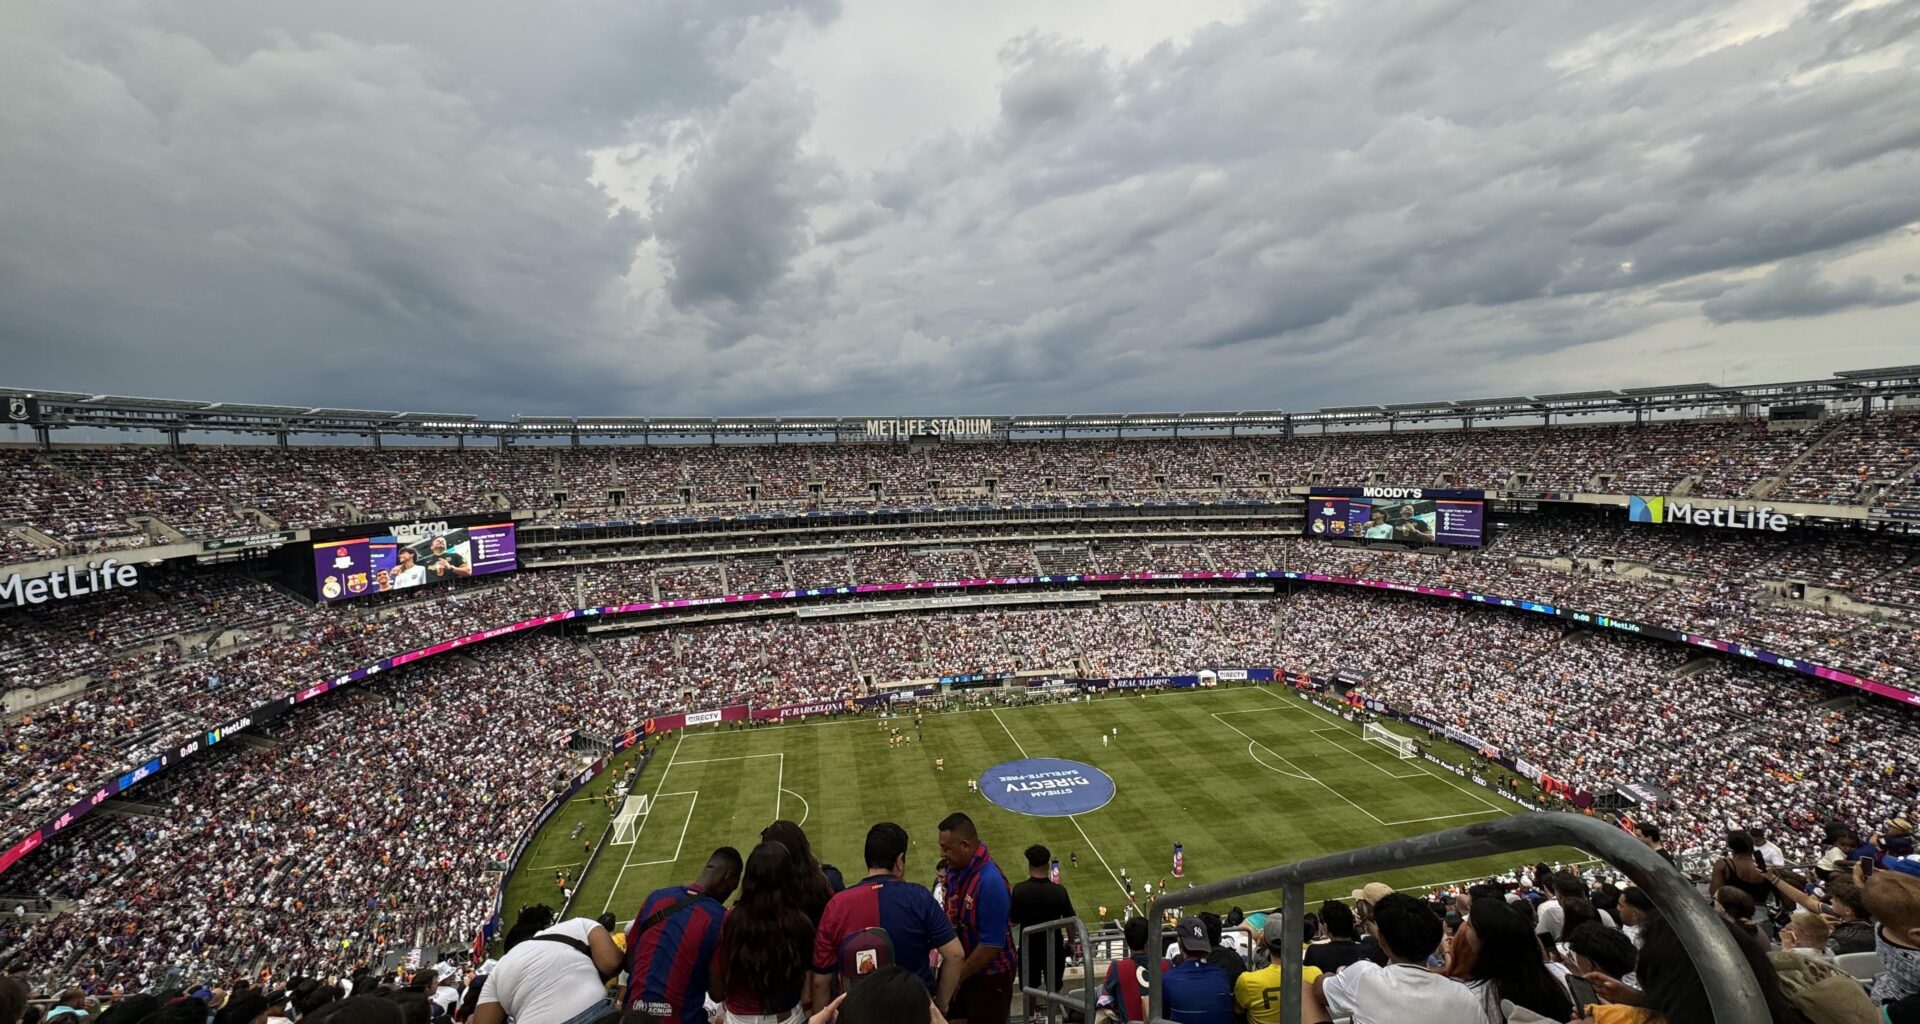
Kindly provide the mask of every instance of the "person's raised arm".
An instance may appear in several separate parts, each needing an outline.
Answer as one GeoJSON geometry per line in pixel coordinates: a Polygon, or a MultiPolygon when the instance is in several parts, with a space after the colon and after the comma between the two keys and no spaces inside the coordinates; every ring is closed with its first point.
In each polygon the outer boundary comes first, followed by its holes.
{"type": "Polygon", "coordinates": [[[1593,988],[1596,994],[1606,1002],[1628,1005],[1641,1006],[1644,1002],[1643,993],[1638,989],[1601,972],[1596,971],[1587,973],[1583,976],[1593,988]]]}
{"type": "Polygon", "coordinates": [[[1767,871],[1763,873],[1781,894],[1811,913],[1820,914],[1824,912],[1823,905],[1816,899],[1785,880],[1772,871],[1767,871]]]}

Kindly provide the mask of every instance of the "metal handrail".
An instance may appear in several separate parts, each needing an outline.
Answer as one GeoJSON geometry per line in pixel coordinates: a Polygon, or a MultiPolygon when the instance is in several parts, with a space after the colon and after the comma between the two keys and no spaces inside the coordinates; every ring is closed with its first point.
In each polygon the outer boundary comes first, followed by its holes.
{"type": "MultiPolygon", "coordinates": [[[[1149,950],[1161,949],[1163,911],[1281,889],[1284,936],[1282,955],[1282,1024],[1300,1024],[1305,890],[1308,883],[1553,846],[1574,846],[1608,861],[1644,892],[1672,925],[1700,976],[1717,1024],[1750,1024],[1771,1017],[1758,982],[1740,949],[1691,882],[1672,865],[1637,840],[1610,824],[1576,814],[1536,812],[1470,825],[1265,869],[1237,878],[1159,895],[1148,908],[1149,950]]],[[[1165,1019],[1160,958],[1150,957],[1149,1024],[1175,1024],[1165,1019]]]]}
{"type": "Polygon", "coordinates": [[[1029,1007],[1027,1017],[1030,1024],[1036,1019],[1031,1007],[1036,1000],[1051,1007],[1057,1005],[1079,1013],[1082,1021],[1093,1021],[1097,1007],[1091,958],[1083,953],[1091,948],[1084,921],[1076,916],[1022,927],[1020,940],[1017,981],[1029,1007]],[[1052,977],[1060,929],[1073,927],[1085,962],[1082,981],[1083,996],[1077,998],[1053,991],[1063,979],[1052,977]],[[1043,980],[1049,983],[1045,990],[1026,985],[1028,957],[1032,951],[1030,939],[1038,932],[1046,934],[1043,980]]]}

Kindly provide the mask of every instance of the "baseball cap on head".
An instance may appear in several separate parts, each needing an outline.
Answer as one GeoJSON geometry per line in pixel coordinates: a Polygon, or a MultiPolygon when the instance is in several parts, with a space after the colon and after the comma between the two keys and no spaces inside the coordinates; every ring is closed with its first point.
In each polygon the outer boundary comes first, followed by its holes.
{"type": "Polygon", "coordinates": [[[1271,950],[1277,951],[1284,947],[1286,941],[1284,920],[1280,914],[1268,915],[1263,925],[1261,933],[1261,940],[1263,945],[1271,950]]]}
{"type": "Polygon", "coordinates": [[[1181,950],[1190,953],[1211,953],[1213,948],[1208,936],[1205,924],[1200,918],[1193,916],[1184,916],[1179,919],[1175,928],[1181,950]]]}
{"type": "Polygon", "coordinates": [[[1377,903],[1385,896],[1391,894],[1395,891],[1392,887],[1380,882],[1371,882],[1352,891],[1351,898],[1355,901],[1364,900],[1370,904],[1377,903]]]}
{"type": "Polygon", "coordinates": [[[849,988],[866,976],[894,963],[894,951],[890,936],[882,928],[870,927],[848,935],[840,942],[840,974],[843,986],[849,988]]]}

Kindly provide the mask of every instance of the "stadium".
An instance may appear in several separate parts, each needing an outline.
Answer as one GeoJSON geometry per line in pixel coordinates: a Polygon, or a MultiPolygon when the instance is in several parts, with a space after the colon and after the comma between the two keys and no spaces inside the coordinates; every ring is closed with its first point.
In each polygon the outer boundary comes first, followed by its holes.
{"type": "Polygon", "coordinates": [[[1373,0],[582,0],[568,4],[21,0],[0,10],[0,1024],[1920,1024],[1920,103],[1920,0],[1373,0]]]}
{"type": "MultiPolygon", "coordinates": [[[[131,991],[175,977],[327,977],[459,958],[487,946],[516,907],[542,902],[628,927],[647,892],[694,878],[715,847],[751,848],[770,821],[798,822],[822,861],[855,871],[866,824],[897,820],[914,836],[907,877],[934,885],[936,822],[964,810],[1014,872],[1021,846],[1044,844],[1090,930],[1111,930],[1170,889],[1527,811],[1557,810],[1660,836],[1682,869],[1710,872],[1728,830],[1756,830],[1798,864],[1819,858],[1830,821],[1873,835],[1913,811],[1920,772],[1920,414],[1920,367],[1896,367],[1751,388],[1689,386],[1294,412],[916,419],[515,419],[5,390],[10,415],[33,439],[5,448],[7,752],[4,960],[48,988],[131,991]],[[1036,758],[1096,769],[1049,804],[999,784],[1036,758]],[[152,441],[65,441],[127,429],[152,441]]],[[[1424,894],[1584,856],[1557,848],[1374,874],[1370,880],[1424,894]]],[[[1350,885],[1328,879],[1306,897],[1339,898],[1350,885]]]]}

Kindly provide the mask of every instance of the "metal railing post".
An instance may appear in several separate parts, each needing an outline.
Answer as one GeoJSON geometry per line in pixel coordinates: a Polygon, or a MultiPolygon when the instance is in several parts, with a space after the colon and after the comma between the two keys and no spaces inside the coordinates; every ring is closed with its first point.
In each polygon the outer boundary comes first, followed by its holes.
{"type": "Polygon", "coordinates": [[[1054,1019],[1056,1006],[1078,1011],[1086,1021],[1092,1021],[1097,1011],[1097,996],[1092,972],[1091,941],[1083,920],[1074,916],[1024,927],[1020,936],[1017,988],[1025,998],[1029,1022],[1033,1019],[1035,1002],[1042,1006],[1049,1020],[1054,1019]],[[1054,975],[1059,930],[1072,927],[1083,951],[1084,968],[1081,994],[1078,998],[1052,990],[1063,979],[1054,975]],[[1026,984],[1028,957],[1032,951],[1030,947],[1035,933],[1047,932],[1045,969],[1041,981],[1048,983],[1045,989],[1026,984]]]}
{"type": "MultiPolygon", "coordinates": [[[[1672,925],[1698,974],[1718,1024],[1746,1024],[1769,1017],[1758,982],[1740,949],[1713,910],[1678,869],[1612,824],[1575,814],[1535,812],[1475,824],[1260,870],[1241,877],[1160,895],[1150,904],[1151,1024],[1164,1024],[1158,952],[1161,944],[1160,918],[1164,911],[1278,890],[1285,893],[1283,912],[1290,941],[1304,926],[1304,884],[1555,846],[1572,846],[1594,854],[1619,870],[1644,892],[1672,925]]],[[[1283,993],[1299,993],[1299,943],[1290,942],[1283,954],[1283,993]]],[[[1297,997],[1283,1012],[1283,1020],[1298,1022],[1297,997]]]]}
{"type": "Polygon", "coordinates": [[[1302,966],[1306,937],[1304,933],[1304,920],[1305,886],[1303,882],[1291,882],[1284,887],[1281,913],[1285,946],[1281,958],[1281,1024],[1301,1024],[1302,966]]]}
{"type": "Polygon", "coordinates": [[[1149,989],[1146,1010],[1147,1021],[1155,1021],[1164,1016],[1162,955],[1163,941],[1161,905],[1157,899],[1148,908],[1147,915],[1149,928],[1147,943],[1149,989]]]}

